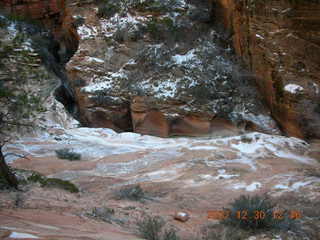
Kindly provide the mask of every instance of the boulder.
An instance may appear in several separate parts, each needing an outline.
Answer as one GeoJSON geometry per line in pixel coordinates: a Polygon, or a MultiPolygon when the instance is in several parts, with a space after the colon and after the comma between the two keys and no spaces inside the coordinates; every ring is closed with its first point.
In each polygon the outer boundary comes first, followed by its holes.
{"type": "Polygon", "coordinates": [[[174,216],[174,219],[178,221],[184,222],[188,221],[190,217],[188,213],[184,212],[176,212],[174,216]]]}

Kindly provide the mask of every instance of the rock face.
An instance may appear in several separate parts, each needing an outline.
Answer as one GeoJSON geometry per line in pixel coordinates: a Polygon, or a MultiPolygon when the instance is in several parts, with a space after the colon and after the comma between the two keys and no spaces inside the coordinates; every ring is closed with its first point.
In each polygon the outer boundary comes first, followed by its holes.
{"type": "Polygon", "coordinates": [[[74,22],[72,18],[69,14],[65,6],[65,0],[23,0],[19,1],[15,0],[3,0],[3,5],[0,10],[7,14],[13,15],[27,20],[30,19],[34,20],[38,20],[44,24],[46,28],[50,29],[53,34],[55,38],[59,43],[59,48],[58,52],[60,56],[60,61],[65,64],[70,58],[74,54],[78,47],[78,42],[79,38],[75,27],[73,23],[74,22]]]}
{"type": "Polygon", "coordinates": [[[11,13],[13,13],[18,16],[26,16],[30,17],[34,19],[44,19],[49,18],[56,15],[60,15],[64,10],[65,4],[65,0],[18,0],[20,1],[14,0],[2,0],[5,9],[11,13]]]}
{"type": "Polygon", "coordinates": [[[235,61],[226,40],[212,27],[209,4],[205,1],[156,1],[130,1],[129,6],[125,1],[108,1],[105,5],[85,4],[71,10],[79,23],[78,32],[81,38],[79,49],[68,64],[67,68],[79,107],[81,122],[87,126],[106,127],[119,131],[129,131],[160,136],[186,135],[193,136],[216,133],[218,129],[223,129],[224,133],[237,132],[238,127],[250,127],[267,132],[279,133],[276,125],[257,95],[255,88],[250,85],[247,75],[235,61]]]}
{"type": "Polygon", "coordinates": [[[288,135],[305,138],[320,138],[320,74],[320,4],[316,1],[291,1],[287,0],[253,1],[221,0],[210,1],[214,5],[216,21],[223,21],[224,25],[232,31],[233,44],[237,54],[241,56],[250,68],[256,75],[259,88],[270,108],[272,115],[288,135]]]}

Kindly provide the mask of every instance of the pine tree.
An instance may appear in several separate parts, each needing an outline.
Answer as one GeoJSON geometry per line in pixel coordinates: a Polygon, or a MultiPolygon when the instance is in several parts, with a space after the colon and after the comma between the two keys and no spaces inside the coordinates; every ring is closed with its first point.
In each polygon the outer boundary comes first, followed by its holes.
{"type": "Polygon", "coordinates": [[[12,22],[2,17],[0,20],[0,29],[5,32],[7,31],[8,37],[12,37],[12,39],[0,38],[0,177],[4,178],[11,187],[18,188],[18,181],[15,175],[10,169],[6,163],[5,158],[6,156],[3,152],[3,147],[16,135],[15,133],[22,128],[32,127],[35,117],[35,113],[44,111],[41,102],[42,96],[39,95],[39,91],[34,90],[34,81],[41,81],[41,79],[46,78],[44,74],[45,71],[40,71],[35,66],[39,65],[39,56],[25,47],[26,41],[31,41],[27,34],[22,29],[18,30],[13,34],[9,35],[8,27],[12,22]]]}

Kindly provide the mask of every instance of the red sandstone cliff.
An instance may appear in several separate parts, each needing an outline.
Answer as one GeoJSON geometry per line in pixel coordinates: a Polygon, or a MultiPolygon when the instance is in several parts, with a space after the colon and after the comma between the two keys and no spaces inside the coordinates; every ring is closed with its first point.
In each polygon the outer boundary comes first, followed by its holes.
{"type": "MultiPolygon", "coordinates": [[[[320,138],[320,78],[319,74],[320,68],[320,36],[319,32],[320,26],[320,4],[310,2],[294,4],[288,0],[253,1],[243,0],[210,0],[215,10],[216,22],[222,21],[226,27],[233,32],[233,41],[235,50],[243,59],[257,78],[257,84],[269,107],[273,116],[288,135],[306,138],[320,138]]],[[[65,0],[3,0],[3,9],[7,12],[15,15],[28,17],[39,20],[51,29],[60,44],[60,48],[67,57],[66,62],[77,49],[79,38],[72,18],[65,7],[65,0]]],[[[135,126],[139,128],[138,122],[135,126]]]]}
{"type": "Polygon", "coordinates": [[[241,0],[218,0],[212,1],[216,14],[216,21],[223,21],[224,25],[233,32],[233,41],[235,50],[244,60],[257,77],[257,83],[269,106],[274,117],[287,135],[308,138],[320,138],[320,132],[320,43],[320,4],[308,1],[296,3],[288,0],[253,1],[241,0]]]}

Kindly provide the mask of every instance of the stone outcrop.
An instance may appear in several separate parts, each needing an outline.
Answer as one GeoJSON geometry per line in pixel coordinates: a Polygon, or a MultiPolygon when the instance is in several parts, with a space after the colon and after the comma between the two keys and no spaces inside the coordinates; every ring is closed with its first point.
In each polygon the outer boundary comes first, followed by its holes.
{"type": "Polygon", "coordinates": [[[197,115],[193,114],[183,116],[175,115],[169,116],[167,112],[154,109],[152,101],[146,97],[134,97],[130,106],[131,114],[131,118],[133,126],[133,131],[144,134],[148,134],[165,137],[170,136],[197,136],[211,134],[230,135],[238,133],[238,129],[228,120],[213,116],[207,115],[207,116],[203,113],[197,115]]]}
{"type": "Polygon", "coordinates": [[[241,129],[253,129],[271,133],[279,133],[277,126],[246,76],[248,75],[234,60],[231,52],[223,38],[210,23],[210,9],[206,1],[149,1],[142,4],[140,1],[131,1],[128,8],[124,1],[109,1],[104,5],[98,6],[93,3],[80,3],[72,9],[72,14],[77,18],[80,40],[79,49],[67,65],[68,75],[78,103],[80,120],[84,126],[112,128],[117,131],[128,131],[165,137],[172,136],[195,136],[213,134],[233,134],[241,129]]]}
{"type": "Polygon", "coordinates": [[[214,5],[216,22],[222,21],[224,25],[233,33],[232,38],[234,47],[238,55],[242,57],[257,78],[257,84],[269,107],[272,115],[280,125],[284,132],[291,136],[306,138],[320,138],[320,132],[320,47],[320,3],[316,1],[291,1],[287,0],[253,1],[223,0],[210,1],[214,5]]]}

